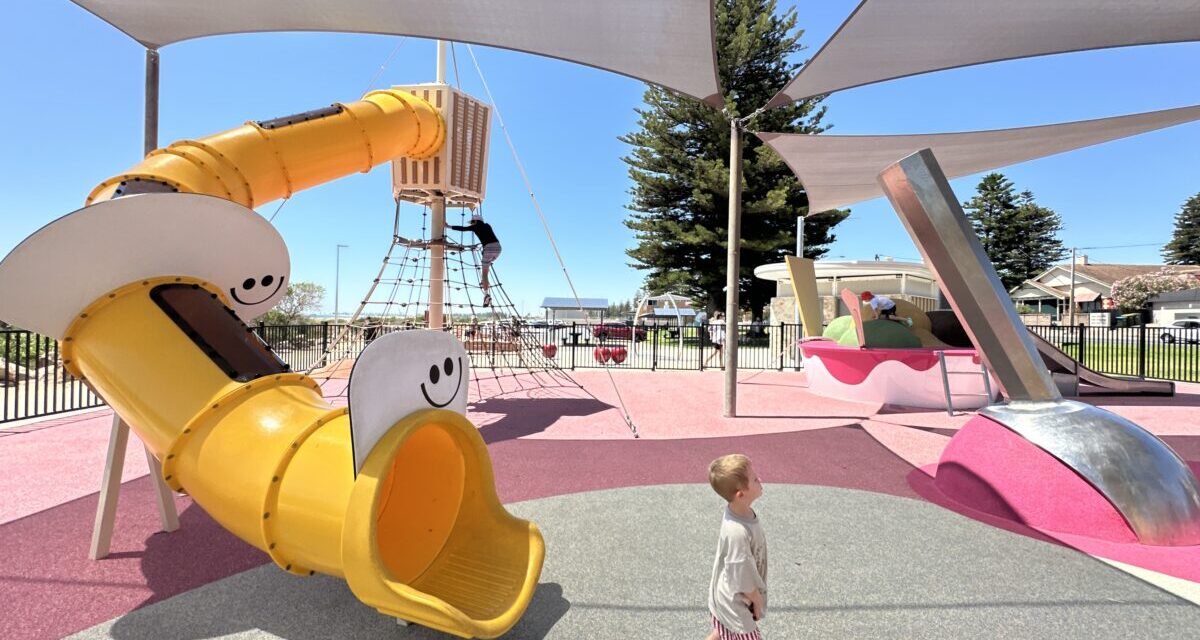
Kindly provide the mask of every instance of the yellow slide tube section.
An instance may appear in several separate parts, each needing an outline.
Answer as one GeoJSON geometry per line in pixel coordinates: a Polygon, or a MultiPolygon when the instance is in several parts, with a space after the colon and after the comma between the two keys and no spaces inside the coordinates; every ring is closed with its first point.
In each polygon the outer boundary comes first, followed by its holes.
{"type": "Polygon", "coordinates": [[[199,279],[170,276],[137,281],[107,294],[80,313],[63,338],[63,359],[70,371],[97,389],[163,463],[163,477],[173,490],[186,492],[227,530],[268,554],[279,567],[300,576],[319,572],[345,578],[358,599],[384,613],[463,637],[495,638],[516,624],[532,598],[544,559],[544,542],[535,525],[507,514],[495,492],[490,456],[476,428],[460,414],[444,410],[424,410],[401,419],[374,447],[356,477],[347,410],[328,405],[314,380],[297,373],[270,373],[248,381],[234,380],[215,363],[210,349],[199,344],[150,295],[159,287],[196,290],[187,303],[220,319],[205,328],[215,340],[236,339],[248,331],[225,306],[228,301],[220,289],[199,279]]]}
{"type": "Polygon", "coordinates": [[[147,183],[156,185],[154,190],[204,194],[224,198],[252,208],[279,198],[286,198],[298,191],[360,171],[365,172],[378,165],[399,157],[426,158],[440,151],[445,138],[445,122],[434,105],[410,93],[397,90],[381,90],[369,92],[362,100],[348,104],[338,103],[329,108],[264,123],[249,122],[241,127],[196,140],[183,140],[154,151],[129,171],[104,181],[89,193],[86,204],[118,197],[147,183]]]}

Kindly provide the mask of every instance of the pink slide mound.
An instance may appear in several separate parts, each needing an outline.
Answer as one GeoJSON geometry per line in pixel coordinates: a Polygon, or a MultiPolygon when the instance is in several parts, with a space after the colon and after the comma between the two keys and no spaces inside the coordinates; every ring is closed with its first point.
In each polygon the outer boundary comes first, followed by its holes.
{"type": "Polygon", "coordinates": [[[1081,535],[1117,543],[1137,543],[1137,537],[1114,506],[1089,483],[1057,459],[997,422],[977,415],[965,425],[946,447],[938,465],[935,480],[936,487],[945,496],[970,508],[1046,531],[1081,535]]]}

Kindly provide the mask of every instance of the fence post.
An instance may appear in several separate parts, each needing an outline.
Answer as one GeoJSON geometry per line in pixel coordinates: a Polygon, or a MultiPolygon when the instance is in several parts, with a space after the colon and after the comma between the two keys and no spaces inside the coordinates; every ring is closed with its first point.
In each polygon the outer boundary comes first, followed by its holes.
{"type": "MultiPolygon", "coordinates": [[[[787,348],[787,335],[786,324],[781,323],[779,326],[779,359],[778,370],[782,371],[784,367],[784,354],[787,348]]],[[[768,336],[768,345],[772,344],[770,339],[768,336]]]]}
{"type": "MultiPolygon", "coordinates": [[[[657,367],[657,357],[658,343],[661,336],[659,328],[656,323],[655,328],[654,335],[651,347],[652,355],[651,370],[655,371],[657,367]]],[[[680,327],[680,341],[682,342],[683,327],[680,327]]],[[[651,334],[647,330],[647,338],[651,334]]]]}
{"type": "Polygon", "coordinates": [[[1077,325],[1078,337],[1078,357],[1077,359],[1081,366],[1086,366],[1086,342],[1087,340],[1086,325],[1082,323],[1077,325]]]}
{"type": "Polygon", "coordinates": [[[328,350],[329,326],[328,320],[327,321],[322,322],[322,345],[321,354],[324,354],[328,350]]]}
{"type": "Polygon", "coordinates": [[[1138,376],[1142,378],[1146,377],[1147,346],[1146,341],[1146,326],[1144,323],[1139,325],[1138,330],[1138,376]]]}
{"type": "Polygon", "coordinates": [[[571,370],[574,371],[576,367],[576,355],[578,339],[576,323],[573,320],[570,331],[571,337],[570,345],[571,353],[571,370]]]}

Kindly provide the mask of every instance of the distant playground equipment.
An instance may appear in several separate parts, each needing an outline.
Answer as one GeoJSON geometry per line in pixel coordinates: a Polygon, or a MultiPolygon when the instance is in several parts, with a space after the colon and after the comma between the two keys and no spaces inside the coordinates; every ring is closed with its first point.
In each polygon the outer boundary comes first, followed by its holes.
{"type": "MultiPolygon", "coordinates": [[[[439,332],[406,331],[379,337],[368,346],[350,374],[350,408],[331,407],[312,378],[292,372],[243,323],[272,307],[286,291],[290,267],[284,242],[268,222],[248,208],[392,159],[414,177],[430,156],[450,162],[444,114],[461,100],[439,100],[440,108],[406,90],[372,91],[363,101],[244,127],[153,153],[135,168],[104,182],[89,195],[90,206],[63,217],[29,237],[0,263],[0,298],[5,299],[4,320],[62,340],[65,367],[92,387],[132,427],[162,465],[162,478],[174,491],[185,491],[231,533],[268,553],[277,566],[300,576],[320,572],[345,578],[358,599],[386,614],[463,637],[499,637],[519,621],[531,599],[542,567],[545,546],[535,525],[508,515],[495,495],[490,459],[476,428],[464,418],[470,359],[453,337],[439,332]],[[86,269],[64,270],[64,254],[86,269]]],[[[470,186],[481,188],[480,176],[458,175],[470,186]]]]}
{"type": "Polygon", "coordinates": [[[840,296],[851,314],[835,318],[825,329],[823,339],[803,340],[800,348],[811,391],[819,394],[853,401],[882,403],[923,408],[977,409],[997,399],[996,387],[974,348],[955,348],[932,333],[933,324],[929,316],[914,305],[902,300],[895,300],[898,316],[912,319],[913,327],[886,319],[863,320],[859,296],[846,288],[840,296]]]}
{"type": "Polygon", "coordinates": [[[1106,375],[1088,368],[1036,333],[1029,332],[1044,362],[1058,385],[1070,395],[1078,396],[1091,395],[1133,395],[1174,396],[1175,386],[1172,381],[1149,380],[1106,375]]]}
{"type": "MultiPolygon", "coordinates": [[[[812,391],[842,399],[925,408],[947,407],[948,411],[978,409],[998,399],[998,389],[953,310],[924,311],[906,300],[894,299],[899,319],[911,319],[912,325],[885,319],[862,320],[869,310],[856,293],[844,288],[840,297],[850,314],[833,319],[821,334],[825,340],[802,340],[800,349],[812,391]]],[[[1087,368],[1039,336],[1030,333],[1046,365],[1066,395],[1174,395],[1173,382],[1121,378],[1102,374],[1087,368]]],[[[801,314],[805,319],[818,304],[814,276],[803,269],[804,263],[789,256],[788,267],[801,314]]]]}

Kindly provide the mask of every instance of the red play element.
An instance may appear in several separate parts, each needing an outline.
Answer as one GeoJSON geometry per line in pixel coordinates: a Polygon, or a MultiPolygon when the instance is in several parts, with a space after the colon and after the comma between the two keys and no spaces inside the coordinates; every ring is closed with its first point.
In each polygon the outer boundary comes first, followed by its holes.
{"type": "Polygon", "coordinates": [[[622,364],[626,359],[628,355],[627,349],[623,347],[616,347],[611,349],[611,355],[612,361],[616,364],[622,364]]]}
{"type": "Polygon", "coordinates": [[[602,364],[607,363],[611,357],[612,353],[610,348],[606,347],[596,347],[593,352],[594,359],[602,364]]]}
{"type": "Polygon", "coordinates": [[[1120,543],[1137,543],[1137,537],[1114,506],[1089,483],[1054,457],[1000,424],[983,416],[977,416],[968,422],[948,444],[937,467],[935,486],[945,496],[972,509],[1047,531],[1079,535],[1120,543]]]}
{"type": "Polygon", "coordinates": [[[545,357],[553,359],[556,355],[557,351],[557,346],[553,344],[545,344],[542,348],[543,353],[545,357]]]}
{"type": "Polygon", "coordinates": [[[945,351],[947,357],[971,355],[974,362],[978,365],[978,358],[973,349],[939,349],[930,347],[894,349],[880,348],[861,348],[847,347],[828,340],[820,341],[815,340],[800,343],[804,357],[818,357],[832,376],[837,380],[848,385],[857,385],[867,378],[878,364],[889,361],[899,361],[915,371],[926,371],[938,364],[937,351],[945,351]]]}

